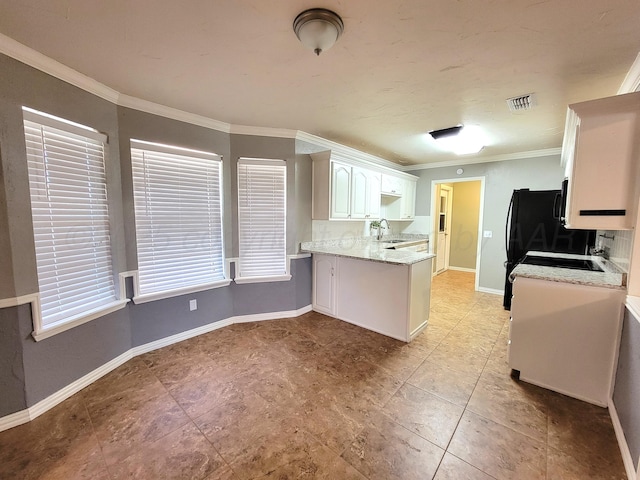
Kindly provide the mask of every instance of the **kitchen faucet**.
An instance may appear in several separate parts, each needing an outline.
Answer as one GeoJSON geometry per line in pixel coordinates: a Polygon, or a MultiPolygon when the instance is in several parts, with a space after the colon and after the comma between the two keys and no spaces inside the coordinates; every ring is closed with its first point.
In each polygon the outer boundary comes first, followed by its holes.
{"type": "Polygon", "coordinates": [[[382,228],[385,228],[385,227],[382,226],[382,222],[384,222],[386,223],[386,229],[389,229],[390,231],[390,227],[387,219],[384,218],[379,221],[378,231],[376,239],[379,240],[383,239],[382,238],[382,228]]]}

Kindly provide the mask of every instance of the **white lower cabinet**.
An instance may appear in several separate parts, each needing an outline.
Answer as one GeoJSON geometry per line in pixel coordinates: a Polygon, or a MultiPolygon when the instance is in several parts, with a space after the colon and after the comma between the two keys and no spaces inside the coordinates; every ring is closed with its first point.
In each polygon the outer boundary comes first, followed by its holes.
{"type": "Polygon", "coordinates": [[[430,303],[432,258],[411,265],[391,264],[353,258],[317,254],[313,254],[313,309],[317,311],[365,328],[406,342],[410,341],[426,327],[429,315],[430,303]]]}
{"type": "Polygon", "coordinates": [[[312,304],[313,310],[331,316],[335,316],[335,277],[336,257],[331,255],[313,254],[313,269],[312,304]]]}
{"type": "Polygon", "coordinates": [[[535,279],[517,276],[514,282],[510,328],[510,341],[508,357],[510,369],[519,371],[521,380],[582,400],[602,406],[607,406],[611,393],[620,333],[625,291],[617,289],[535,279]]]}

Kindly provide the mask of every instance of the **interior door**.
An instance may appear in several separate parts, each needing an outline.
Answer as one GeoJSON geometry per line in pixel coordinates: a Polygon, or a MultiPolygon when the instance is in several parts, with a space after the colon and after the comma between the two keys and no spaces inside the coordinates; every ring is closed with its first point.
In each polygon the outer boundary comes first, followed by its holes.
{"type": "Polygon", "coordinates": [[[448,269],[449,263],[451,212],[451,206],[452,188],[445,185],[440,186],[437,226],[438,237],[436,249],[436,273],[440,273],[448,269]]]}

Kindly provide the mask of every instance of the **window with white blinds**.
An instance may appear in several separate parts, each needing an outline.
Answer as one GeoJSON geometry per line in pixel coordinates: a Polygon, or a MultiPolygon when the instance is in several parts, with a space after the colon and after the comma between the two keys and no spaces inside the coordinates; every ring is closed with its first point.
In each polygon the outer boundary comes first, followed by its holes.
{"type": "Polygon", "coordinates": [[[256,159],[240,158],[238,162],[238,213],[239,235],[239,253],[238,278],[283,276],[287,274],[286,255],[286,163],[281,160],[256,159]]]}
{"type": "Polygon", "coordinates": [[[116,299],[113,277],[105,168],[105,149],[106,137],[93,129],[26,108],[23,112],[36,257],[41,309],[40,315],[43,329],[68,322],[79,316],[113,303],[116,299]]]}
{"type": "Polygon", "coordinates": [[[171,291],[212,284],[225,278],[222,221],[221,158],[215,154],[132,140],[131,145],[140,295],[144,295],[158,292],[171,291]]]}

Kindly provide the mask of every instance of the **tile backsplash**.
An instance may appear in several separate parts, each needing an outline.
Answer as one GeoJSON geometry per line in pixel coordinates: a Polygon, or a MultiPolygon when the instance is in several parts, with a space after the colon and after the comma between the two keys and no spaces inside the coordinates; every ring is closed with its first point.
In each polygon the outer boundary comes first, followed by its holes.
{"type": "Polygon", "coordinates": [[[609,259],[628,273],[633,243],[633,237],[634,231],[630,230],[621,230],[619,231],[609,230],[607,231],[597,231],[596,246],[604,248],[608,253],[609,259]]]}

